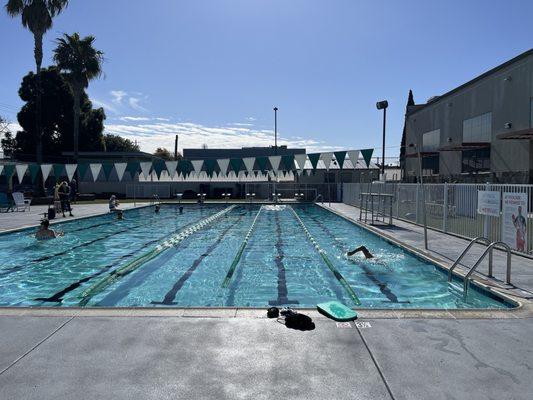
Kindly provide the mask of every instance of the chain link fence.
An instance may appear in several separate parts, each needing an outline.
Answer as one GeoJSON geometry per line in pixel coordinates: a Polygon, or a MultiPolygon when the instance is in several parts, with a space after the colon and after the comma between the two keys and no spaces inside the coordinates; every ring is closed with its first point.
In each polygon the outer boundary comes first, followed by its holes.
{"type": "MultiPolygon", "coordinates": [[[[491,216],[481,215],[477,213],[478,191],[496,191],[500,193],[500,199],[504,198],[502,193],[527,193],[529,211],[526,218],[527,224],[527,241],[524,253],[533,255],[533,185],[489,184],[424,184],[425,196],[426,218],[428,227],[444,232],[450,233],[471,239],[480,236],[486,237],[491,241],[502,241],[503,217],[501,212],[499,216],[491,216]]],[[[343,194],[342,201],[347,204],[361,207],[361,193],[374,193],[389,194],[393,196],[392,217],[417,224],[422,224],[424,206],[422,188],[421,184],[372,182],[374,183],[343,183],[343,194]]]]}

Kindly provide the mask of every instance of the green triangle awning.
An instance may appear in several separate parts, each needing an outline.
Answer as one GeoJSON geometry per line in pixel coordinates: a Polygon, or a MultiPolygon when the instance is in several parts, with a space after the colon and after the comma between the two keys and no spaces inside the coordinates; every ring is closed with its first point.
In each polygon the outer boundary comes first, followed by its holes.
{"type": "Polygon", "coordinates": [[[343,169],[344,162],[346,157],[347,151],[336,151],[338,152],[334,152],[335,158],[337,160],[340,169],[343,169]]]}
{"type": "Polygon", "coordinates": [[[79,163],[78,166],[78,171],[80,179],[80,180],[84,179],[85,176],[89,168],[89,164],[87,163],[79,163]]]}
{"type": "Polygon", "coordinates": [[[106,180],[109,180],[109,178],[114,166],[114,163],[106,162],[104,163],[102,163],[102,168],[106,180]]]}
{"type": "Polygon", "coordinates": [[[259,168],[262,172],[266,171],[267,161],[268,163],[268,158],[266,157],[256,157],[256,161],[259,168]]]}
{"type": "Polygon", "coordinates": [[[206,169],[206,171],[209,177],[213,177],[213,173],[217,165],[217,163],[216,159],[207,159],[204,161],[204,165],[206,169]]]}
{"type": "Polygon", "coordinates": [[[160,179],[160,178],[162,171],[166,169],[166,164],[164,160],[154,160],[152,165],[153,169],[156,173],[158,179],[160,179]]]}
{"type": "Polygon", "coordinates": [[[140,162],[135,161],[133,162],[128,162],[127,164],[126,171],[129,172],[130,175],[133,180],[135,176],[139,171],[140,169],[140,162]]]}
{"type": "Polygon", "coordinates": [[[365,149],[360,151],[366,164],[367,168],[370,166],[371,159],[374,149],[365,149]]]}
{"type": "Polygon", "coordinates": [[[230,159],[230,165],[233,171],[237,174],[242,170],[245,169],[242,158],[234,158],[230,159]]]}
{"type": "Polygon", "coordinates": [[[181,175],[185,176],[190,173],[193,169],[192,163],[188,160],[187,159],[183,159],[179,161],[177,169],[177,172],[183,174],[181,175]]]}
{"type": "Polygon", "coordinates": [[[290,171],[295,170],[294,165],[294,155],[292,154],[288,155],[283,155],[281,160],[282,168],[283,170],[290,171]]]}
{"type": "Polygon", "coordinates": [[[321,153],[311,153],[313,154],[308,154],[308,157],[311,163],[313,169],[314,171],[317,167],[317,165],[321,155],[321,153]]]}
{"type": "Polygon", "coordinates": [[[28,166],[28,170],[29,169],[32,182],[33,183],[35,182],[40,171],[40,166],[37,164],[31,164],[28,166]]]}
{"type": "Polygon", "coordinates": [[[13,176],[15,169],[15,165],[11,164],[9,164],[4,166],[3,172],[5,176],[8,180],[13,176]]]}
{"type": "Polygon", "coordinates": [[[53,168],[54,174],[56,181],[60,179],[62,176],[66,176],[67,175],[62,172],[65,170],[63,164],[53,164],[53,168]]]}

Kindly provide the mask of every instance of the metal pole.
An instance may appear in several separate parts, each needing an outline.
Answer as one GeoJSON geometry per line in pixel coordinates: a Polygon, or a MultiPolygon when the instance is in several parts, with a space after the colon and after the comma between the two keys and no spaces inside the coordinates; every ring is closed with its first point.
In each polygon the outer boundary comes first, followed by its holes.
{"type": "Polygon", "coordinates": [[[423,183],[422,170],[422,161],[421,157],[420,150],[417,145],[417,150],[419,166],[419,179],[422,191],[422,208],[423,206],[422,213],[423,218],[424,234],[424,244],[426,251],[428,248],[427,225],[426,214],[425,188],[423,183]]]}
{"type": "Polygon", "coordinates": [[[382,176],[384,176],[385,172],[385,153],[386,133],[386,112],[387,108],[384,108],[383,111],[383,137],[382,160],[382,176]]]}
{"type": "Polygon", "coordinates": [[[277,155],[277,114],[278,108],[276,107],[274,107],[275,117],[275,144],[274,148],[275,152],[275,155],[277,155]]]}

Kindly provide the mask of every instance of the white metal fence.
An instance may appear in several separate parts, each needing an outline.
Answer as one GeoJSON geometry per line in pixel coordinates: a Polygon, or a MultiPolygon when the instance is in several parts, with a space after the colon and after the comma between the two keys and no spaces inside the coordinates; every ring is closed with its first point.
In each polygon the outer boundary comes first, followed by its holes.
{"type": "MultiPolygon", "coordinates": [[[[424,184],[427,226],[445,232],[469,238],[483,236],[492,241],[502,241],[502,216],[494,217],[481,215],[477,213],[478,190],[499,191],[501,199],[503,193],[526,193],[528,197],[527,234],[526,254],[533,255],[533,185],[481,184],[424,184]]],[[[389,194],[393,195],[393,217],[419,224],[423,222],[423,216],[422,187],[418,184],[373,182],[375,183],[343,183],[343,203],[361,207],[361,193],[365,192],[389,194]]]]}

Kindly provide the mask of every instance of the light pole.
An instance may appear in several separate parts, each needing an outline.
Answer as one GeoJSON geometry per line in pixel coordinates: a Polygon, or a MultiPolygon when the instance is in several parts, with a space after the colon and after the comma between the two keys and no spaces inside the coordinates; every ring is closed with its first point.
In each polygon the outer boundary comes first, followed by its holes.
{"type": "Polygon", "coordinates": [[[386,132],[386,111],[388,106],[388,102],[387,100],[383,100],[376,103],[376,106],[378,110],[384,109],[383,110],[383,129],[382,160],[382,175],[384,178],[385,170],[385,154],[386,132]]]}
{"type": "Polygon", "coordinates": [[[272,109],[274,110],[275,124],[275,145],[274,147],[275,155],[277,155],[277,113],[278,109],[279,108],[275,107],[272,109]]]}
{"type": "Polygon", "coordinates": [[[424,232],[424,245],[426,250],[428,250],[427,222],[426,217],[426,209],[425,192],[425,188],[423,183],[422,166],[422,161],[421,157],[420,148],[415,144],[412,143],[408,146],[416,149],[417,153],[418,163],[419,181],[421,186],[422,192],[422,212],[424,232]]]}

